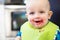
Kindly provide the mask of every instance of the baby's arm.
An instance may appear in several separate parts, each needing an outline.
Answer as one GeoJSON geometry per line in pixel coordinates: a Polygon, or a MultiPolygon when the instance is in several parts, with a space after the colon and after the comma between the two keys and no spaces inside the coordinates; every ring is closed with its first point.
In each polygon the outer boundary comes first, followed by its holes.
{"type": "Polygon", "coordinates": [[[21,32],[19,31],[16,36],[18,36],[14,39],[17,40],[21,40],[21,32]]]}
{"type": "Polygon", "coordinates": [[[57,33],[55,40],[60,40],[60,30],[58,30],[57,33]]]}

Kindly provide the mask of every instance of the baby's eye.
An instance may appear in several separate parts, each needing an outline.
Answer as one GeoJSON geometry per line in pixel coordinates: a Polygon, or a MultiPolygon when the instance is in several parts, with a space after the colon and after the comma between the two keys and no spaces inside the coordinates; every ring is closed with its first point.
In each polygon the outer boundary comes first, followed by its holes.
{"type": "Polygon", "coordinates": [[[43,11],[38,11],[41,13],[46,13],[43,11]]]}
{"type": "Polygon", "coordinates": [[[31,15],[32,15],[35,13],[33,12],[28,13],[31,15]]]}

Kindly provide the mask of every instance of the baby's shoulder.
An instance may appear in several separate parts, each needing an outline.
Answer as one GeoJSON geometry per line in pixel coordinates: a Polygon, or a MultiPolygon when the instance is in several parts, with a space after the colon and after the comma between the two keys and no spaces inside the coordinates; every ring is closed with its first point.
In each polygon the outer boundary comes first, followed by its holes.
{"type": "Polygon", "coordinates": [[[23,29],[27,28],[27,27],[29,24],[28,20],[26,23],[25,21],[25,23],[21,25],[21,29],[23,29]]]}

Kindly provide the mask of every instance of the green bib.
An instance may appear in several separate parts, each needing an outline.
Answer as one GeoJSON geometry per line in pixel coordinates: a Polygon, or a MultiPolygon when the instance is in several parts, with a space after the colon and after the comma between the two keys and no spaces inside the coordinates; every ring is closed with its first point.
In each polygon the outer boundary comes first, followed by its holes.
{"type": "Polygon", "coordinates": [[[49,21],[47,25],[46,25],[41,29],[37,29],[32,26],[32,24],[31,26],[29,22],[24,23],[21,27],[22,36],[22,40],[54,40],[54,37],[56,33],[56,31],[58,28],[58,26],[49,21]]]}

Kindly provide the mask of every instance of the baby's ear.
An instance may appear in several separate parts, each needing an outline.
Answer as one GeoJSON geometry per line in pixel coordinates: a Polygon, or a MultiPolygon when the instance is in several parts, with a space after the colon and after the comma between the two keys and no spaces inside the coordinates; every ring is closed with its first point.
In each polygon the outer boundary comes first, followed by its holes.
{"type": "Polygon", "coordinates": [[[50,11],[48,13],[48,19],[50,19],[53,13],[54,12],[50,11]]]}

